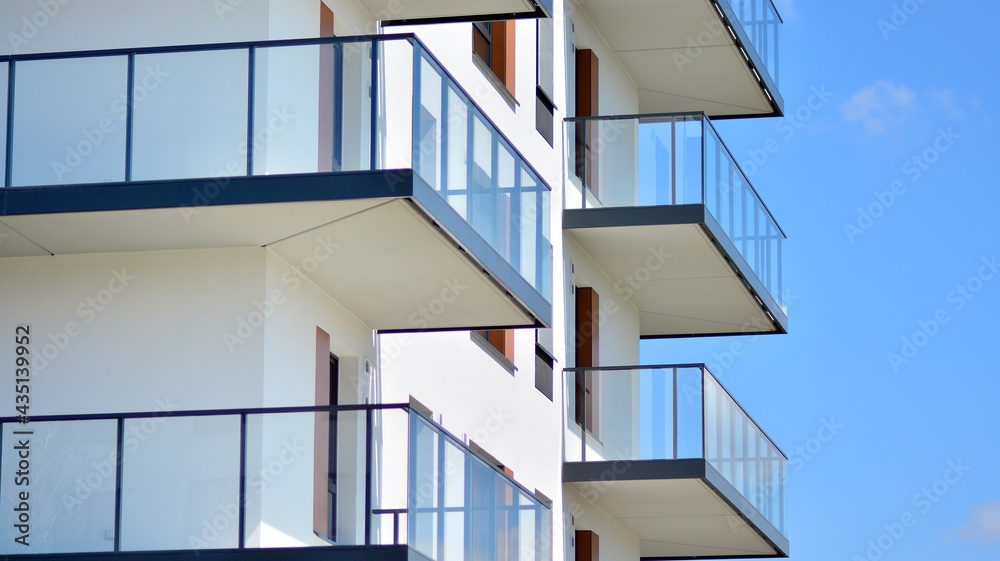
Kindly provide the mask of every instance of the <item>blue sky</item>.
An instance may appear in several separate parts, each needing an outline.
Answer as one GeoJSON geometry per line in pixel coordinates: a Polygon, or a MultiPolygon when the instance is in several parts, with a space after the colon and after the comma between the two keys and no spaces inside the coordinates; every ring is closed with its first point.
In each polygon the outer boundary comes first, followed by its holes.
{"type": "Polygon", "coordinates": [[[995,559],[1000,551],[1000,365],[1000,181],[991,170],[997,163],[999,45],[995,38],[1000,4],[983,0],[876,0],[861,2],[777,1],[785,20],[781,35],[780,88],[785,100],[785,118],[716,122],[717,128],[788,235],[784,273],[789,292],[790,335],[643,342],[642,363],[707,362],[732,393],[791,458],[788,506],[792,559],[814,561],[995,559]],[[765,162],[760,149],[771,147],[765,162]]]}

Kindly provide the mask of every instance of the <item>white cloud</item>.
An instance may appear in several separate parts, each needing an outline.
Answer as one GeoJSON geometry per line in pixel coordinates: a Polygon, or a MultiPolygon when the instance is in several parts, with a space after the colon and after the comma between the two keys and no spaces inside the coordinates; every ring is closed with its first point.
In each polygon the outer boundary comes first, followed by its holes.
{"type": "Polygon", "coordinates": [[[962,539],[971,540],[983,540],[1000,542],[1000,501],[995,501],[979,506],[972,511],[970,520],[957,530],[957,536],[962,539]]]}
{"type": "Polygon", "coordinates": [[[841,108],[845,118],[851,123],[861,123],[869,132],[877,134],[885,133],[891,127],[903,124],[910,115],[914,112],[916,95],[911,89],[904,85],[898,85],[889,80],[880,80],[862,89],[853,95],[841,108]]]}

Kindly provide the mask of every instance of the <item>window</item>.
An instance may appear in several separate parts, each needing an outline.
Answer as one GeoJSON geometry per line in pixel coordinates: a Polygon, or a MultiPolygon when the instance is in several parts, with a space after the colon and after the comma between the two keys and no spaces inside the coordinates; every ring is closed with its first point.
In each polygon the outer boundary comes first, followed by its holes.
{"type": "Polygon", "coordinates": [[[551,401],[553,398],[553,380],[554,358],[545,349],[542,344],[536,342],[535,353],[535,387],[551,401]]]}
{"type": "Polygon", "coordinates": [[[482,330],[472,332],[473,338],[478,343],[512,373],[514,370],[514,330],[509,329],[505,330],[482,330]]]}
{"type": "Polygon", "coordinates": [[[495,21],[491,22],[474,22],[473,27],[473,48],[474,56],[491,74],[512,99],[515,94],[515,28],[514,21],[495,21]]]}
{"type": "Polygon", "coordinates": [[[492,32],[493,22],[474,22],[473,27],[473,51],[485,64],[490,65],[492,60],[492,32]]]}
{"type": "Polygon", "coordinates": [[[553,20],[548,18],[538,20],[537,25],[536,87],[536,104],[535,109],[536,129],[549,144],[553,146],[554,122],[554,76],[553,61],[554,53],[553,20]]]}

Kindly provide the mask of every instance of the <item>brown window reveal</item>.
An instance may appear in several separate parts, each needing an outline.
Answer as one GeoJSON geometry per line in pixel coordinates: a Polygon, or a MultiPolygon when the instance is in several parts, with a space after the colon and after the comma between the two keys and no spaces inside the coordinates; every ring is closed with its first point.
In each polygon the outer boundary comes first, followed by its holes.
{"type": "MultiPolygon", "coordinates": [[[[318,123],[319,127],[318,136],[318,172],[334,171],[334,121],[336,117],[334,113],[335,103],[335,72],[344,70],[335,67],[335,45],[320,45],[319,50],[319,106],[318,123]]],[[[334,12],[324,3],[320,2],[320,21],[319,38],[325,38],[334,37],[334,12]]]]}
{"type": "MultiPolygon", "coordinates": [[[[599,59],[591,49],[577,49],[576,54],[576,116],[581,117],[599,116],[599,59]]],[[[579,122],[576,127],[576,174],[594,194],[598,195],[598,162],[597,153],[599,133],[591,120],[585,124],[579,122]]]]}
{"type": "MultiPolygon", "coordinates": [[[[333,539],[331,530],[336,527],[332,515],[335,508],[330,499],[331,417],[330,413],[316,413],[314,429],[313,510],[313,530],[316,534],[333,539]]],[[[330,335],[317,326],[316,333],[315,360],[315,406],[329,406],[332,391],[330,335]]]]}
{"type": "MultiPolygon", "coordinates": [[[[591,287],[576,287],[576,331],[575,336],[576,368],[599,367],[600,300],[598,293],[591,287]]],[[[590,371],[577,371],[575,377],[575,400],[576,422],[596,436],[599,425],[599,400],[596,374],[590,371]]]]}
{"type": "Polygon", "coordinates": [[[575,536],[576,550],[575,561],[600,561],[599,550],[599,536],[595,533],[591,531],[587,531],[577,530],[575,536]]]}

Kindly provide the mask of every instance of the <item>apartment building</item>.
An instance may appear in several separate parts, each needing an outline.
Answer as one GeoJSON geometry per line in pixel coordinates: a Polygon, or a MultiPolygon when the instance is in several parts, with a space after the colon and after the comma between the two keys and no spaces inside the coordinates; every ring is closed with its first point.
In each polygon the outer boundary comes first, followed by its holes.
{"type": "Polygon", "coordinates": [[[782,231],[714,129],[712,119],[782,115],[778,78],[778,13],[768,0],[4,0],[0,22],[0,334],[0,557],[62,559],[355,560],[561,560],[786,557],[785,456],[704,365],[638,364],[642,339],[786,332],[788,319],[782,301],[782,231]]]}

